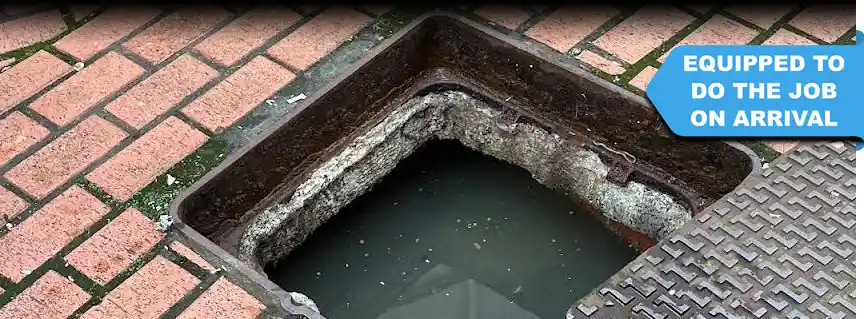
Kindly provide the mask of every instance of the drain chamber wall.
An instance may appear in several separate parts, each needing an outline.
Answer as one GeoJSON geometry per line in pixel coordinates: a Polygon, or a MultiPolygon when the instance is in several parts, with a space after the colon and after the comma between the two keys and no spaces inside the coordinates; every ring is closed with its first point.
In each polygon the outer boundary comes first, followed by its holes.
{"type": "Polygon", "coordinates": [[[377,125],[355,140],[344,150],[321,165],[293,192],[278,198],[249,224],[236,247],[238,257],[244,262],[262,272],[261,265],[284,257],[318,227],[357,197],[368,190],[418,147],[431,139],[455,139],[474,150],[524,168],[540,183],[558,189],[574,199],[586,201],[600,211],[604,217],[656,239],[662,238],[689,220],[691,212],[668,195],[635,182],[629,182],[622,187],[605,180],[608,169],[597,154],[575,143],[533,125],[508,121],[505,112],[461,92],[447,91],[414,98],[403,104],[377,125]]]}

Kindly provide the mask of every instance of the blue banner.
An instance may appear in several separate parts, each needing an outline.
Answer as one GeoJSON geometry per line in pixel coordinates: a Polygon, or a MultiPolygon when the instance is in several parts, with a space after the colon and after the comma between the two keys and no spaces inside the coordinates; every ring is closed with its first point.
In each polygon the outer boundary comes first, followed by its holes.
{"type": "MultiPolygon", "coordinates": [[[[855,45],[737,45],[733,46],[707,45],[680,46],[672,50],[665,62],[649,84],[646,91],[649,98],[674,133],[686,137],[767,137],[790,138],[801,137],[864,138],[864,47],[860,43],[855,45]]],[[[857,31],[857,39],[861,38],[864,33],[857,31]]]]}

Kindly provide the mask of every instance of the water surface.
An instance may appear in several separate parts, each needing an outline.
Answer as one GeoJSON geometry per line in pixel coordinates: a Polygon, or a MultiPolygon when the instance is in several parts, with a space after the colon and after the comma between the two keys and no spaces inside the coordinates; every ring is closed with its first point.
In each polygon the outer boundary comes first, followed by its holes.
{"type": "Polygon", "coordinates": [[[637,253],[590,215],[579,211],[571,200],[536,182],[527,171],[469,149],[454,141],[433,141],[420,148],[370,191],[353,202],[313,234],[289,256],[268,270],[271,279],[286,290],[302,292],[314,300],[327,318],[336,319],[446,318],[450,319],[563,318],[568,307],[636,257],[637,253]]]}

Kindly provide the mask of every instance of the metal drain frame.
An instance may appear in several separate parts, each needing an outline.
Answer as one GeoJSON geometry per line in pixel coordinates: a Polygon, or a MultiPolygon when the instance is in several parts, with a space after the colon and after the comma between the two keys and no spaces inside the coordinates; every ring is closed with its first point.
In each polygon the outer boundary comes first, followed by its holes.
{"type": "MultiPolygon", "coordinates": [[[[613,162],[616,157],[608,151],[586,143],[598,134],[578,121],[562,125],[560,116],[569,114],[555,109],[562,102],[578,100],[585,103],[594,102],[602,104],[598,109],[618,103],[615,114],[589,113],[576,115],[606,119],[626,120],[643,119],[639,126],[655,128],[656,138],[674,140],[659,117],[647,117],[654,112],[647,100],[601,79],[572,64],[565,63],[533,45],[515,40],[466,18],[446,13],[432,13],[419,18],[378,46],[350,67],[329,84],[293,109],[275,124],[246,146],[236,152],[186,190],[172,203],[170,212],[178,230],[192,242],[191,246],[199,252],[224,262],[226,270],[239,275],[240,285],[257,295],[271,297],[263,301],[270,307],[281,308],[290,298],[289,294],[254,269],[244,264],[188,224],[190,202],[217,201],[224,202],[225,198],[213,194],[214,185],[233,178],[226,171],[238,165],[254,166],[257,160],[249,161],[249,155],[256,151],[260,154],[264,143],[273,144],[276,137],[289,123],[305,120],[301,117],[315,106],[334,102],[334,92],[345,89],[345,84],[350,78],[370,77],[362,71],[375,69],[374,63],[384,53],[391,52],[398,44],[403,49],[419,46],[423,43],[406,43],[406,41],[442,41],[432,36],[409,37],[443,22],[469,29],[484,40],[506,48],[515,54],[514,60],[536,61],[537,70],[531,71],[536,65],[520,66],[517,62],[510,75],[536,81],[538,76],[549,76],[560,84],[576,85],[595,92],[578,93],[549,88],[544,92],[531,92],[519,87],[520,82],[490,84],[445,68],[431,67],[429,62],[417,57],[414,65],[405,65],[403,72],[415,72],[421,76],[411,76],[409,85],[400,86],[404,83],[371,83],[365,101],[356,102],[378,107],[355,112],[359,117],[346,131],[360,131],[360,127],[373,123],[395,105],[423,92],[454,88],[475,94],[493,104],[515,109],[522,116],[537,122],[562,135],[585,141],[585,145],[613,162]],[[501,91],[525,91],[523,96],[508,96],[501,91]],[[401,93],[394,96],[386,88],[401,87],[401,93]],[[539,100],[545,108],[524,107],[539,100]],[[564,94],[553,102],[550,94],[564,94]]],[[[626,163],[628,168],[632,165],[631,178],[649,182],[678,197],[695,212],[707,206],[704,196],[673,176],[664,176],[657,166],[626,163]]],[[[737,143],[713,141],[715,154],[722,153],[720,145],[726,145],[725,152],[738,151],[741,160],[749,160],[741,177],[752,176],[760,171],[759,161],[753,152],[737,143]]],[[[351,139],[344,137],[331,142],[319,155],[319,160],[334,152],[340,143],[351,139]]],[[[296,161],[302,165],[314,167],[315,159],[305,158],[296,161]]],[[[437,56],[438,63],[446,63],[459,56],[437,56]]],[[[677,144],[694,152],[700,147],[686,143],[677,144]]],[[[291,173],[290,168],[278,167],[283,176],[291,173]]],[[[607,136],[600,137],[604,141],[615,141],[607,136]]],[[[295,142],[305,137],[300,133],[295,142]]],[[[271,176],[275,172],[264,172],[271,176]]],[[[297,176],[303,172],[292,172],[297,176]]],[[[238,200],[236,196],[227,200],[238,200]]]]}

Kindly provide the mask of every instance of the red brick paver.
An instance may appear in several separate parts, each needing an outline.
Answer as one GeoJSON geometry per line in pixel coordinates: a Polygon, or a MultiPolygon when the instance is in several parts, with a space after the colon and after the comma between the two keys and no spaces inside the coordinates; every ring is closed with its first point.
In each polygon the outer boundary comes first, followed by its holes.
{"type": "MultiPolygon", "coordinates": [[[[758,35],[758,31],[745,26],[728,18],[722,16],[716,15],[700,27],[674,46],[685,45],[739,45],[746,44],[758,35]]],[[[672,49],[670,51],[661,56],[658,60],[663,63],[672,49]]]]}
{"type": "Polygon", "coordinates": [[[43,319],[64,319],[68,317],[79,307],[89,300],[90,295],[71,281],[53,271],[49,271],[28,288],[0,310],[0,319],[22,319],[26,318],[43,319]]]}
{"type": "Polygon", "coordinates": [[[650,6],[642,9],[613,28],[594,41],[595,45],[619,57],[626,62],[635,63],[657,47],[664,43],[692,22],[695,18],[675,8],[664,6],[650,6]]]}
{"type": "Polygon", "coordinates": [[[657,73],[658,69],[650,66],[648,66],[634,77],[630,82],[630,84],[644,91],[645,91],[650,81],[656,73],[657,73]]]}
{"type": "Polygon", "coordinates": [[[266,40],[287,29],[303,18],[298,14],[285,7],[258,7],[252,9],[197,45],[196,49],[204,56],[224,66],[233,65],[255,48],[260,47],[266,40]]]}
{"type": "Polygon", "coordinates": [[[0,187],[0,226],[5,226],[5,221],[2,220],[2,215],[9,219],[14,217],[28,206],[27,202],[19,197],[11,191],[6,189],[7,188],[0,187]]]}
{"type": "Polygon", "coordinates": [[[83,318],[155,318],[162,314],[198,284],[199,280],[172,262],[160,256],[156,257],[107,295],[102,303],[92,308],[81,317],[83,318]]]}
{"type": "Polygon", "coordinates": [[[770,27],[786,14],[791,11],[792,7],[788,5],[737,5],[726,8],[726,11],[751,22],[758,26],[766,29],[770,27]]]}
{"type": "Polygon", "coordinates": [[[779,29],[778,31],[764,42],[761,44],[766,45],[816,45],[816,43],[804,37],[787,30],[783,29],[779,29]]]}
{"type": "Polygon", "coordinates": [[[0,273],[14,281],[19,281],[37,267],[46,261],[77,236],[108,212],[109,208],[92,195],[74,185],[20,224],[16,226],[7,234],[0,238],[0,273]]]}
{"type": "Polygon", "coordinates": [[[149,62],[155,64],[161,62],[201,36],[206,32],[231,15],[228,11],[218,7],[207,6],[209,7],[192,7],[182,8],[154,24],[139,34],[123,44],[123,47],[140,56],[149,62]]]}
{"type": "Polygon", "coordinates": [[[812,5],[799,14],[789,22],[789,24],[809,34],[828,42],[834,42],[855,26],[855,11],[845,6],[831,5],[812,5]]]}
{"type": "Polygon", "coordinates": [[[108,10],[54,44],[59,49],[81,60],[87,60],[110,45],[127,36],[153,19],[159,14],[160,10],[150,7],[118,6],[108,10]]]}
{"type": "Polygon", "coordinates": [[[125,132],[98,116],[92,116],[87,119],[20,163],[5,174],[7,179],[30,194],[40,198],[46,196],[57,187],[88,166],[91,162],[104,155],[126,136],[125,132]]]}
{"type": "Polygon", "coordinates": [[[782,154],[784,154],[788,152],[796,146],[797,146],[798,142],[796,141],[768,141],[765,143],[773,149],[782,154]]]}
{"type": "Polygon", "coordinates": [[[0,166],[18,154],[48,135],[50,131],[38,123],[19,112],[13,112],[6,117],[0,120],[0,166]]]}
{"type": "Polygon", "coordinates": [[[256,318],[264,307],[259,301],[223,277],[217,280],[213,285],[182,313],[177,317],[180,319],[206,319],[219,317],[224,318],[251,319],[256,318]]]}
{"type": "Polygon", "coordinates": [[[139,257],[164,237],[163,233],[156,231],[152,221],[134,208],[125,211],[110,223],[99,231],[66,257],[68,263],[103,286],[129,266],[139,257]]]}
{"type": "Polygon", "coordinates": [[[187,246],[182,243],[174,241],[170,245],[170,249],[189,260],[191,262],[208,271],[214,271],[215,269],[210,263],[205,260],[191,249],[187,246]]]}
{"type": "Polygon", "coordinates": [[[258,56],[185,108],[182,111],[209,129],[215,131],[219,128],[224,128],[229,126],[282,87],[293,81],[295,75],[286,69],[263,57],[258,56]]]}
{"type": "Polygon", "coordinates": [[[305,70],[342,44],[368,24],[372,22],[371,18],[355,10],[342,6],[336,6],[320,13],[311,20],[293,32],[268,50],[268,54],[298,69],[305,70]]]}
{"type": "Polygon", "coordinates": [[[183,55],[155,73],[106,106],[106,110],[113,114],[131,126],[140,129],[157,117],[216,77],[217,71],[189,55],[183,55]]]}
{"type": "Polygon", "coordinates": [[[0,114],[13,107],[24,100],[32,96],[52,83],[64,75],[72,71],[72,67],[49,53],[43,51],[39,51],[29,58],[22,61],[15,65],[10,69],[0,74],[0,114]]]}
{"type": "Polygon", "coordinates": [[[67,124],[101,100],[118,91],[126,85],[144,73],[144,69],[128,59],[115,52],[110,52],[85,68],[31,103],[30,107],[58,125],[63,125],[67,124]]]}
{"type": "Polygon", "coordinates": [[[171,166],[191,153],[207,140],[207,136],[175,117],[171,117],[134,142],[108,161],[87,175],[87,179],[98,185],[106,192],[116,198],[123,200],[130,198],[133,194],[148,184],[171,166]]]}
{"type": "Polygon", "coordinates": [[[3,53],[45,41],[59,35],[66,29],[66,25],[62,19],[60,12],[57,10],[50,11],[25,17],[0,24],[0,53],[3,53]]]}
{"type": "Polygon", "coordinates": [[[486,5],[474,10],[475,13],[484,18],[509,29],[515,29],[530,18],[530,15],[523,10],[520,6],[512,5],[486,5]]]}
{"type": "Polygon", "coordinates": [[[539,22],[526,31],[525,35],[530,37],[555,49],[561,52],[565,52],[577,43],[593,32],[618,13],[618,10],[610,6],[597,6],[585,7],[567,6],[556,10],[543,20],[539,22]]]}
{"type": "Polygon", "coordinates": [[[577,59],[589,64],[598,69],[606,73],[613,75],[617,75],[625,72],[625,69],[618,63],[605,58],[591,51],[585,50],[580,53],[577,57],[577,59]]]}

